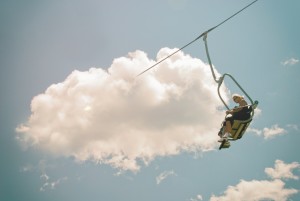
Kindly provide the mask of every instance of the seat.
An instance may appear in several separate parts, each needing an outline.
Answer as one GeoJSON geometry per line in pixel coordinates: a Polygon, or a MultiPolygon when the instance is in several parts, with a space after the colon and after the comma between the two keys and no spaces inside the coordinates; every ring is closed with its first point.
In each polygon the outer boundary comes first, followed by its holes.
{"type": "Polygon", "coordinates": [[[252,120],[252,118],[251,118],[247,120],[234,120],[234,122],[232,126],[231,137],[232,139],[230,140],[236,140],[242,138],[243,135],[250,124],[252,120]]]}
{"type": "Polygon", "coordinates": [[[231,136],[231,140],[236,140],[242,138],[242,137],[250,124],[251,123],[254,112],[254,110],[252,106],[248,106],[247,110],[248,111],[246,112],[250,114],[250,118],[246,120],[234,120],[232,127],[231,136]]]}

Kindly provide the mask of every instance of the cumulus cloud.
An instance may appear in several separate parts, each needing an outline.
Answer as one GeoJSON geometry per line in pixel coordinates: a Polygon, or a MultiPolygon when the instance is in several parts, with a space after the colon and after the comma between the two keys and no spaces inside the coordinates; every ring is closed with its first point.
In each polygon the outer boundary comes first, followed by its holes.
{"type": "Polygon", "coordinates": [[[202,195],[198,194],[200,195],[198,195],[194,198],[191,198],[190,201],[202,201],[203,199],[202,195]]]}
{"type": "Polygon", "coordinates": [[[171,176],[176,176],[176,173],[172,170],[170,171],[166,171],[162,172],[159,176],[156,177],[156,183],[159,184],[168,177],[171,176]]]}
{"type": "MultiPolygon", "coordinates": [[[[61,156],[71,156],[80,162],[91,160],[97,163],[103,163],[122,170],[139,171],[141,164],[147,164],[157,156],[175,155],[183,151],[194,152],[211,150],[217,146],[216,139],[216,133],[224,115],[218,108],[223,107],[216,91],[217,87],[212,78],[209,66],[198,59],[180,52],[150,71],[137,78],[136,75],[147,67],[155,63],[143,51],[135,51],[124,57],[115,59],[107,71],[100,68],[92,68],[85,72],[73,71],[63,82],[49,86],[45,92],[34,97],[31,103],[31,114],[27,122],[20,125],[15,129],[18,133],[17,139],[24,145],[33,146],[43,151],[61,156]]],[[[157,53],[157,61],[175,50],[164,48],[157,53]]],[[[224,86],[221,93],[227,98],[227,92],[224,86]]]]}
{"type": "Polygon", "coordinates": [[[270,139],[275,137],[276,136],[285,134],[288,132],[283,128],[279,127],[279,125],[277,124],[273,125],[270,128],[266,127],[261,130],[259,129],[253,128],[249,128],[249,131],[254,133],[258,135],[263,135],[265,139],[270,139]]]}
{"type": "Polygon", "coordinates": [[[293,58],[289,58],[291,59],[287,59],[286,61],[281,62],[282,65],[287,66],[292,66],[298,63],[299,61],[300,60],[293,58]]]}
{"type": "Polygon", "coordinates": [[[285,184],[283,181],[276,179],[278,180],[270,181],[264,180],[260,181],[256,180],[248,181],[241,180],[240,183],[235,186],[229,186],[225,192],[225,195],[218,197],[214,195],[210,198],[210,201],[239,201],[241,200],[246,201],[250,201],[257,200],[255,201],[264,200],[285,201],[289,198],[288,197],[298,192],[298,190],[294,189],[287,189],[285,188],[285,184]]]}
{"type": "Polygon", "coordinates": [[[279,135],[285,134],[287,131],[283,128],[279,127],[276,123],[276,125],[274,125],[270,128],[264,128],[263,130],[263,134],[265,139],[271,138],[276,136],[279,135]]]}
{"type": "Polygon", "coordinates": [[[275,168],[267,168],[265,169],[265,173],[272,178],[277,179],[294,179],[298,180],[299,178],[298,176],[294,175],[292,171],[295,169],[299,169],[300,168],[300,164],[298,162],[294,162],[290,164],[286,164],[282,161],[280,160],[276,160],[275,163],[275,168]]]}
{"type": "Polygon", "coordinates": [[[299,192],[297,189],[293,189],[285,188],[285,183],[278,178],[295,179],[299,178],[291,173],[292,169],[299,168],[299,163],[293,162],[295,163],[287,164],[279,160],[275,160],[275,169],[271,168],[266,168],[265,171],[270,177],[275,180],[254,180],[248,181],[242,180],[235,186],[229,186],[222,196],[218,196],[214,195],[211,196],[210,201],[241,201],[239,200],[247,201],[251,201],[255,200],[258,201],[263,200],[286,201],[291,196],[299,192]]]}

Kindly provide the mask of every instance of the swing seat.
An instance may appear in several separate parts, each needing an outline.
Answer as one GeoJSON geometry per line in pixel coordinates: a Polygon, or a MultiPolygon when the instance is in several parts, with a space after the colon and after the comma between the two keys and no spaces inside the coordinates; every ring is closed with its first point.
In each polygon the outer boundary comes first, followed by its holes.
{"type": "Polygon", "coordinates": [[[236,140],[242,138],[242,137],[244,134],[246,130],[250,124],[252,120],[252,118],[251,118],[247,120],[234,120],[232,127],[231,135],[230,140],[236,140]]]}

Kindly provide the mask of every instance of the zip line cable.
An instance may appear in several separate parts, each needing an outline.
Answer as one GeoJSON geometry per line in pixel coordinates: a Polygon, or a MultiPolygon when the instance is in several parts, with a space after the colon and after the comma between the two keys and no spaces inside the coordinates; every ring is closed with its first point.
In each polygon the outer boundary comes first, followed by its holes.
{"type": "Polygon", "coordinates": [[[240,13],[241,12],[246,9],[253,4],[259,0],[255,0],[240,10],[223,21],[217,25],[204,32],[192,41],[182,47],[169,55],[162,59],[157,62],[151,66],[140,73],[135,77],[137,77],[145,73],[146,72],[159,64],[164,61],[178,52],[183,49],[190,45],[202,37],[207,35],[210,32],[223,24],[240,13]]]}

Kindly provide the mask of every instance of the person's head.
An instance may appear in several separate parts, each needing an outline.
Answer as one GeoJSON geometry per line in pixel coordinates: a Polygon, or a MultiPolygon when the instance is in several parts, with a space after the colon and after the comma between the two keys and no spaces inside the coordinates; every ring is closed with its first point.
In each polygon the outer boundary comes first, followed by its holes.
{"type": "Polygon", "coordinates": [[[233,101],[237,103],[239,103],[242,99],[243,101],[244,97],[238,94],[233,94],[232,97],[233,101]]]}

